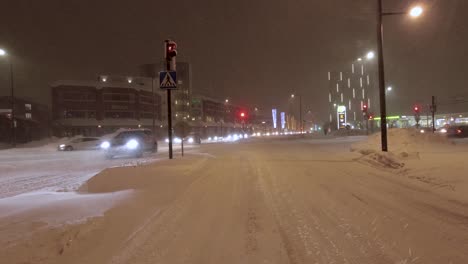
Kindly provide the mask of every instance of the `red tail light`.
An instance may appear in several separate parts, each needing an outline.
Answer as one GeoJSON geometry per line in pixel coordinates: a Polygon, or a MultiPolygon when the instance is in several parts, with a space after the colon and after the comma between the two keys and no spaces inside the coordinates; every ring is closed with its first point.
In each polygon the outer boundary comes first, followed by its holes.
{"type": "Polygon", "coordinates": [[[456,133],[457,131],[457,134],[461,134],[462,132],[462,130],[461,129],[457,129],[456,133]]]}

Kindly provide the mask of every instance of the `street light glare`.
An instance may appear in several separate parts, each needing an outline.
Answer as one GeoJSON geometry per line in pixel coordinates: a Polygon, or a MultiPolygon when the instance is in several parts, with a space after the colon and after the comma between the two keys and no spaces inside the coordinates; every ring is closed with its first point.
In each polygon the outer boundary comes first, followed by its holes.
{"type": "Polygon", "coordinates": [[[374,52],[370,51],[371,52],[368,52],[366,56],[368,60],[369,59],[373,59],[375,56],[374,52]]]}
{"type": "Polygon", "coordinates": [[[0,56],[5,56],[6,55],[6,51],[2,49],[0,49],[0,56]]]}
{"type": "Polygon", "coordinates": [[[390,85],[387,89],[388,91],[392,91],[392,87],[390,85]]]}
{"type": "Polygon", "coordinates": [[[293,94],[291,94],[291,98],[294,98],[296,96],[293,94]]]}
{"type": "Polygon", "coordinates": [[[414,17],[418,17],[422,14],[423,10],[421,6],[416,6],[411,9],[409,15],[410,13],[410,16],[414,17]]]}
{"type": "Polygon", "coordinates": [[[358,58],[357,61],[362,61],[362,58],[358,58]]]}

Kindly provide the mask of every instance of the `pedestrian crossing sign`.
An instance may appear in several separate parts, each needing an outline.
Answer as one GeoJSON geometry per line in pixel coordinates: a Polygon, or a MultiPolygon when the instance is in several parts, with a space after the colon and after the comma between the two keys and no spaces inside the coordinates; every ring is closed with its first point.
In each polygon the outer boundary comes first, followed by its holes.
{"type": "Polygon", "coordinates": [[[160,88],[163,89],[177,89],[177,78],[176,71],[161,71],[163,72],[159,72],[160,88]]]}

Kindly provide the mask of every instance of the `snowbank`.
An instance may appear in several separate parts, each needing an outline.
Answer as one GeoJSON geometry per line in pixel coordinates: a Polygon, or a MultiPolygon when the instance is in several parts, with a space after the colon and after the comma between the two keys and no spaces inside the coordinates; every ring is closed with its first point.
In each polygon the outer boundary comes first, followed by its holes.
{"type": "Polygon", "coordinates": [[[335,136],[360,136],[365,135],[367,134],[366,130],[353,129],[349,130],[344,129],[340,129],[340,130],[333,131],[328,135],[335,136]]]}
{"type": "Polygon", "coordinates": [[[413,129],[401,129],[395,128],[388,130],[388,145],[389,151],[386,153],[381,151],[381,133],[377,133],[369,136],[367,140],[352,145],[351,150],[353,152],[357,152],[363,155],[363,156],[360,160],[375,166],[394,169],[402,168],[406,165],[402,161],[414,159],[420,159],[420,152],[431,152],[443,149],[450,151],[451,148],[454,148],[454,144],[443,135],[430,133],[421,133],[417,130],[413,129]]]}
{"type": "Polygon", "coordinates": [[[413,129],[388,129],[388,152],[381,152],[381,134],[379,133],[368,137],[367,140],[353,144],[350,151],[361,154],[362,155],[355,160],[361,163],[382,169],[385,169],[399,176],[404,176],[417,182],[422,184],[431,186],[439,192],[448,192],[456,198],[462,200],[468,199],[468,179],[467,175],[468,167],[468,146],[465,144],[457,144],[443,135],[428,133],[422,133],[413,129]]]}

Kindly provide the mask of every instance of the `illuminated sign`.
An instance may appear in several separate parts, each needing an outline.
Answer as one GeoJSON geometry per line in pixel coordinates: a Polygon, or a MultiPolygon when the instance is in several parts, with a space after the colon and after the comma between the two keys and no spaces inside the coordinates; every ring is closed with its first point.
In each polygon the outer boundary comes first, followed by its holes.
{"type": "Polygon", "coordinates": [[[281,122],[281,128],[284,129],[285,129],[286,121],[285,116],[285,112],[281,112],[280,114],[281,122]]]}
{"type": "Polygon", "coordinates": [[[347,127],[346,126],[346,106],[341,105],[337,107],[337,125],[338,129],[347,127]]]}
{"type": "Polygon", "coordinates": [[[276,129],[277,127],[277,109],[272,109],[272,113],[273,127],[274,128],[276,129]]]}

